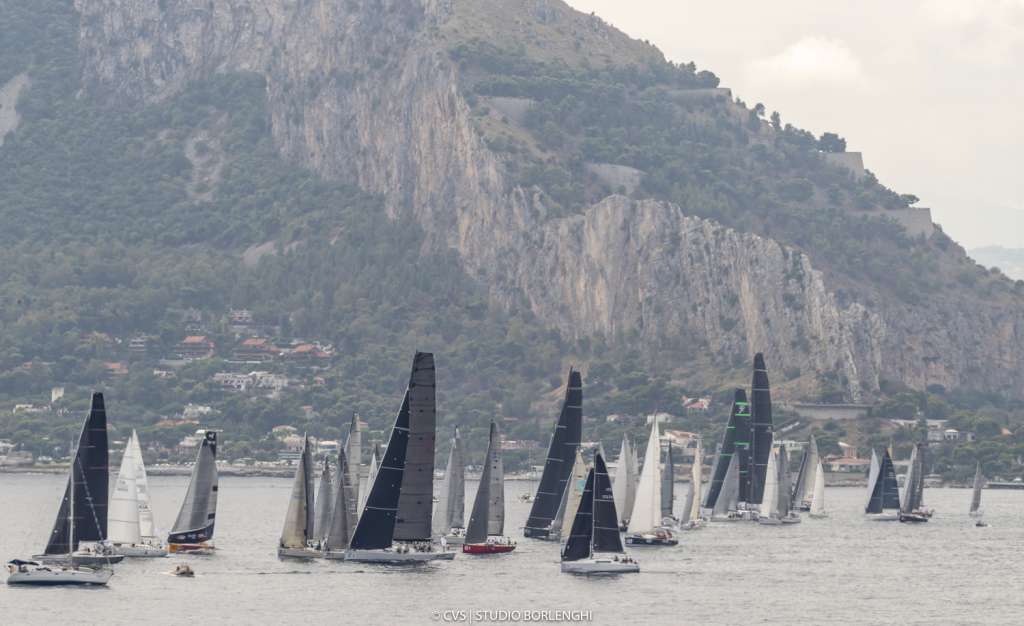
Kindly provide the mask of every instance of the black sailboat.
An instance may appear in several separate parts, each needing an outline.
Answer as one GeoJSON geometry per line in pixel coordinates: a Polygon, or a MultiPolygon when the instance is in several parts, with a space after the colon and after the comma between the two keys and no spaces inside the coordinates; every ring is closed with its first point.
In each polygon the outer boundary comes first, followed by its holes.
{"type": "Polygon", "coordinates": [[[435,396],[435,370],[433,354],[416,352],[408,386],[385,452],[377,471],[345,557],[347,561],[390,563],[402,563],[454,558],[454,552],[435,550],[431,543],[431,526],[436,413],[435,396]]]}
{"type": "Polygon", "coordinates": [[[550,441],[548,452],[537,493],[524,529],[524,535],[530,538],[549,539],[551,534],[551,524],[557,513],[563,492],[570,476],[582,435],[582,381],[580,373],[570,368],[562,410],[550,441]]]}
{"type": "Polygon", "coordinates": [[[217,435],[215,431],[206,431],[198,451],[191,475],[187,492],[175,523],[168,537],[169,552],[190,552],[203,553],[214,549],[210,542],[214,534],[218,489],[218,473],[216,465],[217,435]]]}
{"type": "Polygon", "coordinates": [[[750,429],[749,422],[750,412],[746,392],[742,389],[736,389],[728,423],[718,453],[703,507],[710,510],[716,510],[721,492],[722,493],[728,470],[734,456],[736,457],[739,480],[738,490],[741,495],[745,493],[740,487],[744,487],[749,493],[749,445],[750,429]]]}
{"type": "Polygon", "coordinates": [[[751,394],[751,429],[752,433],[751,446],[751,468],[750,489],[748,503],[758,505],[762,503],[767,471],[768,459],[771,453],[773,442],[773,423],[770,387],[763,353],[757,353],[754,358],[751,394]]]}
{"type": "Polygon", "coordinates": [[[594,467],[589,470],[583,494],[567,540],[562,552],[561,571],[584,574],[610,574],[639,572],[639,564],[625,553],[619,529],[611,483],[603,457],[599,452],[594,458],[594,467]]]}
{"type": "Polygon", "coordinates": [[[873,450],[871,474],[869,478],[869,500],[864,512],[872,519],[880,521],[894,521],[898,519],[898,512],[900,508],[900,501],[898,484],[892,459],[888,449],[884,449],[880,462],[873,450]],[[891,514],[885,512],[888,510],[896,512],[891,514]]]}
{"type": "Polygon", "coordinates": [[[503,534],[505,514],[504,505],[504,481],[503,462],[497,424],[492,421],[490,425],[489,437],[483,472],[479,484],[466,532],[462,552],[470,554],[494,554],[511,552],[517,545],[503,534]]]}

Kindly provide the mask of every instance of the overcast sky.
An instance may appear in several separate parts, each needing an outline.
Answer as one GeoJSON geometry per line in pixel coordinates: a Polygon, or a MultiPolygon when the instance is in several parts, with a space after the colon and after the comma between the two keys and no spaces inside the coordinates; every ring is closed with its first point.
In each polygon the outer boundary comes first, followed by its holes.
{"type": "Polygon", "coordinates": [[[667,0],[567,0],[575,9],[596,13],[631,36],[653,42],[673,61],[695,61],[700,68],[713,71],[749,105],[763,101],[768,111],[779,110],[783,120],[816,133],[836,131],[848,140],[848,150],[864,152],[865,165],[886,185],[901,193],[915,193],[949,234],[968,248],[989,245],[1024,247],[1024,0],[861,0],[857,2],[810,0],[779,0],[774,2],[667,0]]]}

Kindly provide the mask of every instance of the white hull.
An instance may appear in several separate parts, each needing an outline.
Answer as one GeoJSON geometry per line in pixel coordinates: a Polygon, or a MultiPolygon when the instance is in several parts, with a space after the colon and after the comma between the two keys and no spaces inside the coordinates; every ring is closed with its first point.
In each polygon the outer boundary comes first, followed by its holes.
{"type": "Polygon", "coordinates": [[[277,551],[278,558],[311,559],[319,558],[324,555],[321,551],[310,548],[289,548],[279,547],[277,551]]]}
{"type": "Polygon", "coordinates": [[[879,514],[866,514],[865,518],[870,521],[877,521],[881,522],[890,521],[898,521],[899,517],[899,513],[883,513],[879,514]]]}
{"type": "Polygon", "coordinates": [[[594,575],[607,574],[612,574],[635,573],[639,572],[639,564],[634,561],[630,561],[616,560],[612,558],[592,558],[575,561],[563,561],[561,564],[561,571],[565,573],[594,575]]]}
{"type": "Polygon", "coordinates": [[[782,524],[786,525],[797,524],[801,523],[803,521],[799,515],[792,515],[781,519],[782,524]]]}
{"type": "Polygon", "coordinates": [[[321,557],[328,560],[345,560],[346,551],[344,550],[339,551],[326,551],[321,553],[321,557]]]}
{"type": "Polygon", "coordinates": [[[113,574],[111,569],[104,569],[45,567],[36,567],[28,566],[23,569],[17,568],[9,575],[6,582],[10,585],[62,586],[67,585],[106,585],[113,574]]]}
{"type": "Polygon", "coordinates": [[[455,546],[460,546],[464,544],[465,538],[464,534],[451,534],[444,537],[447,544],[455,546]]]}
{"type": "Polygon", "coordinates": [[[761,517],[757,519],[757,523],[761,525],[772,526],[780,526],[783,524],[782,520],[776,518],[766,517],[761,517]]]}
{"type": "Polygon", "coordinates": [[[412,550],[399,552],[391,548],[375,550],[358,550],[350,549],[345,552],[344,561],[389,564],[411,564],[442,560],[454,560],[456,552],[447,551],[434,551],[424,552],[412,550]]]}
{"type": "Polygon", "coordinates": [[[165,548],[158,546],[133,544],[135,545],[124,545],[114,544],[113,549],[115,554],[126,557],[139,558],[154,558],[165,557],[168,553],[165,548]]]}
{"type": "Polygon", "coordinates": [[[101,567],[121,562],[124,558],[124,555],[116,554],[100,555],[92,553],[76,553],[71,556],[65,555],[34,555],[33,559],[42,563],[57,564],[66,564],[70,563],[76,566],[97,567],[101,567]]]}

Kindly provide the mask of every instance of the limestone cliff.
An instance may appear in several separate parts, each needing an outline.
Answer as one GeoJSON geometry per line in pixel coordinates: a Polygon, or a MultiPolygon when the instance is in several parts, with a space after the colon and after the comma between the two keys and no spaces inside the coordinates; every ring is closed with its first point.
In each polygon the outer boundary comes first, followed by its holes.
{"type": "MultiPolygon", "coordinates": [[[[182,90],[189,82],[213,72],[252,71],[266,76],[273,137],[282,154],[328,177],[349,180],[384,196],[390,213],[413,215],[428,236],[425,245],[454,247],[468,273],[486,285],[494,302],[506,307],[528,306],[539,319],[570,337],[601,335],[616,341],[641,341],[651,348],[685,342],[697,344],[726,370],[758,351],[765,351],[771,366],[811,379],[824,372],[838,374],[852,400],[876,392],[883,377],[918,385],[1004,387],[1024,364],[1024,317],[1017,298],[1008,307],[957,301],[941,311],[885,301],[840,302],[806,254],[767,239],[686,215],[670,204],[611,196],[572,217],[551,218],[543,193],[511,184],[501,157],[489,150],[473,124],[470,107],[458,86],[459,70],[447,53],[443,38],[452,36],[452,20],[480,4],[463,0],[311,0],[75,0],[80,14],[84,88],[95,95],[136,102],[160,101],[182,90]]],[[[522,0],[513,4],[536,21],[564,20],[584,44],[616,49],[633,45],[625,36],[592,17],[579,15],[554,0],[522,0]]],[[[641,46],[630,53],[650,54],[650,48],[641,46]]]]}

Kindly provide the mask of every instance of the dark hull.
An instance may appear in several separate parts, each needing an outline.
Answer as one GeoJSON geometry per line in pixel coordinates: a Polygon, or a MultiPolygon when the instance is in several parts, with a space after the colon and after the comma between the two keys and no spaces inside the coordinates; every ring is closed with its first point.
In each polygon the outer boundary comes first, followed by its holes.
{"type": "Polygon", "coordinates": [[[923,523],[928,522],[928,517],[920,514],[911,513],[909,514],[900,514],[899,519],[900,523],[923,523]]]}
{"type": "Polygon", "coordinates": [[[626,545],[634,547],[651,547],[674,546],[678,545],[678,540],[674,538],[651,537],[645,536],[627,536],[625,540],[626,545]]]}

